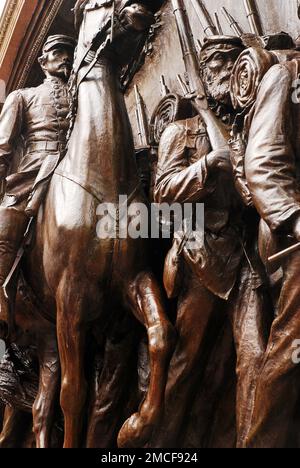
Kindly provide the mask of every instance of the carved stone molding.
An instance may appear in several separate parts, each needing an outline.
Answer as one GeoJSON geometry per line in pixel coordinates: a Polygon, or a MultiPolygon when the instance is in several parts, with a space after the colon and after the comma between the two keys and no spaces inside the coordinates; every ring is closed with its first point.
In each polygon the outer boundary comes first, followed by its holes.
{"type": "Polygon", "coordinates": [[[8,1],[4,9],[0,22],[0,68],[3,61],[5,55],[7,51],[9,44],[11,38],[18,20],[20,13],[25,2],[25,0],[12,0],[8,1]]]}
{"type": "Polygon", "coordinates": [[[63,2],[63,0],[53,0],[50,2],[43,0],[38,5],[37,10],[31,23],[28,28],[25,39],[19,51],[14,71],[11,76],[8,85],[9,90],[25,87],[29,73],[37,58],[40,50],[51,26],[56,17],[63,2]]]}

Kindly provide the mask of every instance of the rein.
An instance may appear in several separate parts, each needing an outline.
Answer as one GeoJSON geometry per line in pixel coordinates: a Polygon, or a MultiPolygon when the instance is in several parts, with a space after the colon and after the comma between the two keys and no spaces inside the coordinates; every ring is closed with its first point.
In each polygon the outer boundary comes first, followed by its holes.
{"type": "MultiPolygon", "coordinates": [[[[75,175],[65,172],[61,171],[58,169],[53,173],[72,182],[79,186],[95,198],[100,203],[104,203],[104,198],[103,194],[96,189],[92,185],[87,183],[80,178],[75,175]]],[[[142,190],[141,189],[141,182],[139,182],[134,189],[130,194],[127,199],[127,205],[129,205],[132,201],[137,193],[142,190]]]]}

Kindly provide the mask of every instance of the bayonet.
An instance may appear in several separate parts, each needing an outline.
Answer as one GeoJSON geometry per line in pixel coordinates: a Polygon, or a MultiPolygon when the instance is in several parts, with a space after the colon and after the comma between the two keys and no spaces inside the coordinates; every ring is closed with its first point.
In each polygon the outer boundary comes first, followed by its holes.
{"type": "Polygon", "coordinates": [[[136,108],[136,113],[138,128],[140,143],[141,147],[146,149],[149,145],[149,137],[148,133],[149,133],[147,117],[145,111],[145,106],[141,96],[137,85],[135,85],[134,90],[135,90],[136,108]]]}
{"type": "Polygon", "coordinates": [[[203,29],[205,35],[217,35],[217,30],[209,13],[206,7],[203,2],[204,1],[198,0],[191,0],[192,5],[195,11],[203,29]]]}
{"type": "Polygon", "coordinates": [[[170,91],[167,86],[165,82],[165,78],[164,75],[161,75],[160,81],[161,87],[161,93],[162,97],[164,97],[170,93],[170,91]]]}
{"type": "Polygon", "coordinates": [[[215,14],[215,19],[217,31],[219,35],[223,35],[223,31],[222,27],[220,23],[219,17],[216,11],[215,14]]]}
{"type": "Polygon", "coordinates": [[[233,16],[227,11],[225,7],[222,7],[222,11],[230,27],[238,37],[241,37],[244,33],[243,29],[240,26],[233,16]]]}

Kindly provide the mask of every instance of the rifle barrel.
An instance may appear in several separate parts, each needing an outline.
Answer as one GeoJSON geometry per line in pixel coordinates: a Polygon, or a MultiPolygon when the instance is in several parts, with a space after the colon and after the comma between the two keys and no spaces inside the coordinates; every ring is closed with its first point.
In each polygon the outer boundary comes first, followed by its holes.
{"type": "Polygon", "coordinates": [[[238,23],[233,16],[229,13],[225,7],[222,7],[222,11],[230,27],[238,37],[241,37],[244,33],[244,32],[238,23]]]}
{"type": "Polygon", "coordinates": [[[216,27],[219,35],[223,35],[223,30],[220,22],[219,17],[217,12],[215,12],[215,15],[216,27]]]}
{"type": "Polygon", "coordinates": [[[218,33],[216,28],[211,17],[206,8],[204,4],[201,0],[191,0],[192,5],[197,15],[204,32],[205,35],[217,35],[218,33]]]}
{"type": "Polygon", "coordinates": [[[183,6],[182,0],[172,0],[172,4],[178,32],[183,54],[183,58],[186,70],[189,77],[189,81],[192,88],[192,93],[196,93],[198,95],[193,99],[194,106],[206,125],[209,138],[213,149],[228,148],[228,141],[229,137],[228,132],[224,125],[218,119],[211,109],[209,109],[204,86],[200,74],[200,67],[198,63],[197,56],[189,19],[183,6]]]}
{"type": "Polygon", "coordinates": [[[161,87],[161,95],[164,97],[170,93],[170,92],[166,84],[164,75],[161,75],[160,81],[161,87]]]}
{"type": "MultiPolygon", "coordinates": [[[[185,10],[183,6],[182,0],[172,0],[172,3],[178,31],[186,72],[188,73],[191,86],[194,93],[196,91],[201,94],[205,95],[204,87],[201,79],[200,78],[200,68],[198,63],[196,49],[193,36],[187,15],[185,10]]],[[[202,106],[207,107],[207,103],[206,99],[202,106]]]]}
{"type": "Polygon", "coordinates": [[[148,124],[147,119],[145,114],[145,110],[144,103],[139,92],[138,86],[136,84],[134,87],[135,92],[136,106],[136,112],[138,128],[141,146],[144,147],[148,147],[148,140],[149,142],[148,133],[149,129],[148,128],[148,124]]]}
{"type": "Polygon", "coordinates": [[[294,245],[272,256],[268,258],[269,263],[273,263],[284,259],[293,253],[299,250],[300,250],[300,243],[298,243],[294,245]]]}
{"type": "Polygon", "coordinates": [[[247,17],[250,27],[252,33],[261,36],[264,34],[260,16],[257,6],[256,1],[254,0],[244,0],[244,6],[246,11],[247,17]]]}

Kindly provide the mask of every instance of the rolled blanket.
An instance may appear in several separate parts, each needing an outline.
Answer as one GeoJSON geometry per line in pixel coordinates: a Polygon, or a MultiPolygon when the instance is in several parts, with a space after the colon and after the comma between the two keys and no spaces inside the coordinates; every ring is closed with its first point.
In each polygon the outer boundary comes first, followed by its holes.
{"type": "Polygon", "coordinates": [[[239,58],[234,67],[231,79],[231,97],[233,105],[235,109],[244,109],[250,107],[255,102],[259,85],[260,85],[262,79],[269,69],[274,65],[278,63],[278,59],[276,55],[271,52],[264,49],[256,48],[249,48],[242,53],[239,58]]]}

